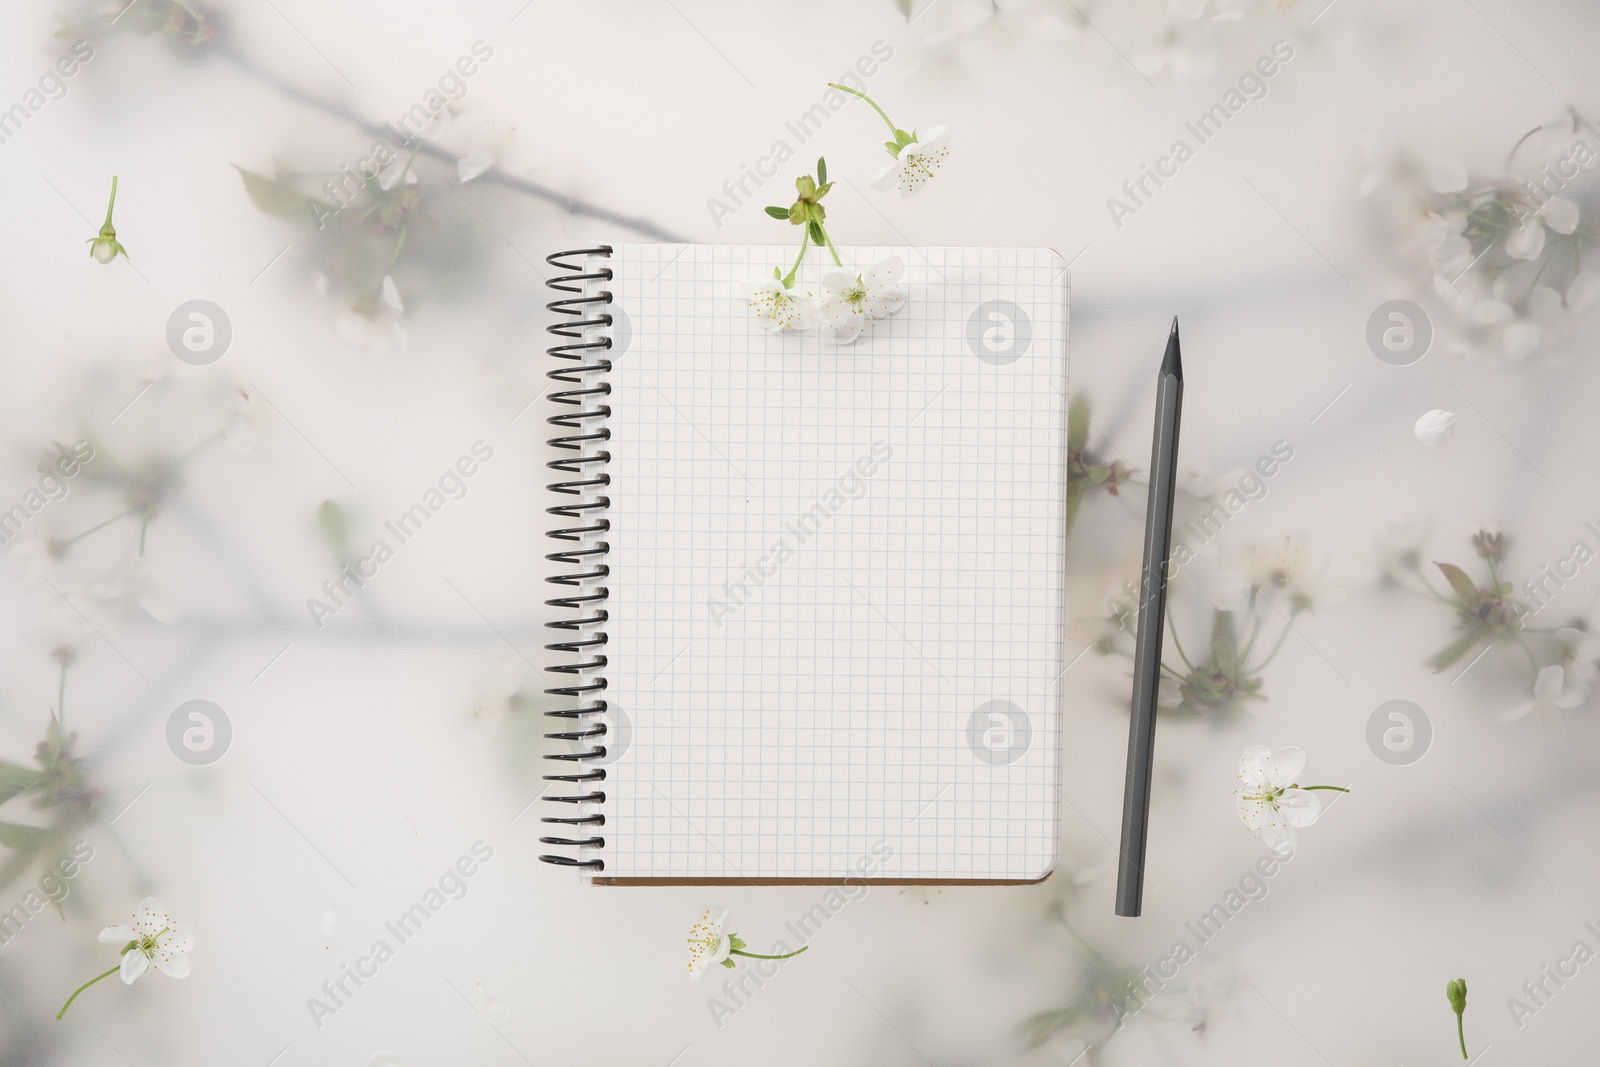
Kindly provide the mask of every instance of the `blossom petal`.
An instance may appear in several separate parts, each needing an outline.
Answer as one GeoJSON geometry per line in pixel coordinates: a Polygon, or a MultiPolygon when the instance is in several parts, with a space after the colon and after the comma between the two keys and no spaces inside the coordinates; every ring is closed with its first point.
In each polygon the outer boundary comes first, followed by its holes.
{"type": "Polygon", "coordinates": [[[1280,820],[1272,820],[1263,825],[1260,830],[1261,841],[1274,852],[1280,855],[1286,855],[1293,852],[1297,837],[1295,828],[1280,820]]]}
{"type": "Polygon", "coordinates": [[[864,277],[864,284],[869,288],[892,285],[903,275],[905,268],[904,260],[896,254],[879,260],[871,267],[864,277]]]}
{"type": "Polygon", "coordinates": [[[1522,321],[1513,321],[1506,326],[1502,334],[1501,342],[1503,354],[1512,361],[1520,362],[1529,358],[1537,349],[1543,337],[1543,332],[1540,327],[1530,322],[1522,321]]]}
{"type": "Polygon", "coordinates": [[[1580,220],[1580,213],[1577,203],[1565,197],[1557,196],[1547,201],[1539,211],[1551,231],[1565,236],[1574,232],[1580,220]]]}
{"type": "Polygon", "coordinates": [[[1264,762],[1272,755],[1272,750],[1266,746],[1256,745],[1245,749],[1240,758],[1239,775],[1248,785],[1267,785],[1262,769],[1264,762]]]}
{"type": "Polygon", "coordinates": [[[188,956],[182,953],[174,953],[168,954],[158,953],[155,959],[155,965],[160,972],[169,977],[179,979],[187,977],[191,972],[192,966],[188,956]]]}
{"type": "Polygon", "coordinates": [[[1564,681],[1564,668],[1558,664],[1552,664],[1544,667],[1539,673],[1536,679],[1533,692],[1536,700],[1545,703],[1550,703],[1562,692],[1564,681]]]}
{"type": "Polygon", "coordinates": [[[1238,790],[1236,794],[1236,805],[1239,816],[1249,830],[1258,831],[1265,821],[1266,807],[1262,802],[1258,794],[1244,790],[1238,790]]]}
{"type": "Polygon", "coordinates": [[[1566,292],[1565,298],[1568,308],[1575,312],[1586,311],[1600,300],[1600,274],[1588,271],[1581,271],[1574,277],[1566,292]]]}
{"type": "Polygon", "coordinates": [[[1516,259],[1529,260],[1536,259],[1543,250],[1545,243],[1545,229],[1536,217],[1524,223],[1505,240],[1506,253],[1516,259]]]}
{"type": "Polygon", "coordinates": [[[901,162],[897,159],[887,165],[876,174],[871,183],[874,190],[884,191],[893,187],[898,180],[901,167],[901,162]]]}
{"type": "Polygon", "coordinates": [[[1414,427],[1414,434],[1417,439],[1429,447],[1436,447],[1448,441],[1453,436],[1457,420],[1455,413],[1440,409],[1435,409],[1426,413],[1418,419],[1414,427]]]}
{"type": "Polygon", "coordinates": [[[1323,802],[1316,794],[1300,790],[1292,790],[1278,799],[1277,803],[1278,809],[1284,821],[1290,826],[1301,827],[1310,825],[1318,819],[1324,810],[1323,802]]]}
{"type": "Polygon", "coordinates": [[[153,897],[147,897],[139,903],[132,926],[140,935],[152,938],[170,926],[164,906],[160,901],[153,897]]]}
{"type": "Polygon", "coordinates": [[[493,167],[495,160],[494,155],[487,151],[481,150],[462,156],[458,161],[457,165],[459,182],[463,184],[470,181],[486,172],[493,167]]]}
{"type": "Polygon", "coordinates": [[[1306,765],[1308,755],[1299,747],[1289,746],[1272,751],[1270,755],[1260,761],[1260,768],[1267,781],[1273,786],[1282,789],[1297,782],[1306,765]]]}
{"type": "Polygon", "coordinates": [[[186,953],[192,951],[194,947],[194,937],[191,929],[187,924],[176,923],[169,931],[159,939],[158,944],[162,950],[173,953],[186,953]]]}
{"type": "Polygon", "coordinates": [[[136,939],[138,935],[131,926],[123,925],[115,925],[103,929],[99,935],[99,941],[103,943],[125,943],[136,939]]]}
{"type": "Polygon", "coordinates": [[[131,985],[141,977],[149,969],[150,961],[139,949],[133,949],[123,954],[120,967],[120,976],[124,984],[131,985]]]}
{"type": "Polygon", "coordinates": [[[869,291],[865,303],[865,310],[871,319],[886,318],[902,307],[905,301],[904,293],[895,285],[883,285],[869,291]]]}
{"type": "Polygon", "coordinates": [[[946,125],[938,125],[927,130],[916,142],[924,152],[930,152],[946,145],[950,138],[950,127],[946,125]]]}
{"type": "Polygon", "coordinates": [[[1498,714],[1498,719],[1503,722],[1512,722],[1524,718],[1534,710],[1535,705],[1531,702],[1525,702],[1498,714]]]}
{"type": "Polygon", "coordinates": [[[1213,578],[1208,587],[1208,595],[1214,607],[1220,611],[1233,612],[1241,610],[1248,604],[1251,588],[1250,583],[1240,576],[1231,572],[1221,571],[1213,578]]]}
{"type": "Polygon", "coordinates": [[[843,294],[853,288],[856,282],[856,277],[843,270],[831,270],[824,274],[822,281],[822,289],[829,294],[843,294]]]}

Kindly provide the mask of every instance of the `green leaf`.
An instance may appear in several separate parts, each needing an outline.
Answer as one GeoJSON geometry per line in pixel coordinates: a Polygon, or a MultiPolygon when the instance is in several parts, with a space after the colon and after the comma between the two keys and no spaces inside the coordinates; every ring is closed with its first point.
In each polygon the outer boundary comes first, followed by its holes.
{"type": "Polygon", "coordinates": [[[902,146],[912,143],[915,139],[914,133],[907,133],[906,131],[896,128],[895,133],[898,144],[902,146]]]}
{"type": "Polygon", "coordinates": [[[1434,672],[1438,673],[1446,669],[1464,657],[1478,642],[1478,635],[1474,633],[1464,635],[1432,657],[1427,663],[1434,672]]]}
{"type": "Polygon", "coordinates": [[[37,852],[16,852],[9,855],[4,863],[0,865],[0,889],[5,889],[15,882],[30,868],[37,857],[37,852]]]}
{"type": "Polygon", "coordinates": [[[313,222],[314,216],[310,210],[311,198],[298,190],[289,183],[257,174],[235,165],[243,181],[246,191],[257,208],[266,214],[301,222],[313,222]]]}
{"type": "Polygon", "coordinates": [[[49,830],[15,823],[0,822],[0,845],[19,851],[28,852],[38,851],[50,837],[49,830]]]}
{"type": "Polygon", "coordinates": [[[806,206],[802,201],[798,201],[790,207],[787,213],[787,217],[792,224],[801,225],[807,221],[808,216],[806,210],[806,206]]]}
{"type": "Polygon", "coordinates": [[[787,219],[789,216],[789,209],[776,206],[767,206],[764,210],[767,215],[776,219],[787,219]]]}
{"type": "Polygon", "coordinates": [[[816,183],[810,175],[802,175],[796,178],[796,186],[799,193],[802,198],[808,198],[816,191],[816,183]]]}
{"type": "Polygon", "coordinates": [[[731,948],[736,949],[744,949],[747,943],[736,935],[730,935],[729,939],[731,948]]]}
{"type": "Polygon", "coordinates": [[[1436,561],[1435,564],[1443,574],[1458,597],[1467,608],[1475,607],[1480,598],[1478,587],[1462,569],[1455,565],[1436,561]]]}
{"type": "Polygon", "coordinates": [[[1081,452],[1087,447],[1090,431],[1090,402],[1084,398],[1073,399],[1069,407],[1068,434],[1068,451],[1073,452],[1081,452]]]}
{"type": "Polygon", "coordinates": [[[42,779],[42,772],[26,766],[5,761],[0,761],[0,804],[37,786],[42,779]]]}
{"type": "Polygon", "coordinates": [[[898,158],[899,152],[901,145],[896,141],[888,141],[883,143],[887,152],[893,157],[898,158]]]}
{"type": "Polygon", "coordinates": [[[722,966],[728,969],[734,969],[736,966],[735,960],[730,957],[721,961],[721,966],[722,966]]]}
{"type": "Polygon", "coordinates": [[[56,766],[60,758],[62,743],[62,738],[59,720],[52,714],[46,728],[44,755],[44,764],[47,768],[56,766]]]}
{"type": "Polygon", "coordinates": [[[826,246],[826,239],[821,224],[813,220],[809,224],[809,231],[810,237],[813,243],[819,246],[826,246]]]}
{"type": "Polygon", "coordinates": [[[1239,662],[1239,648],[1237,634],[1231,612],[1217,610],[1214,615],[1211,643],[1211,662],[1224,670],[1231,676],[1240,673],[1242,666],[1239,662]]]}
{"type": "Polygon", "coordinates": [[[824,157],[819,157],[817,164],[817,183],[825,189],[827,185],[827,169],[824,157]]]}
{"type": "Polygon", "coordinates": [[[318,526],[337,555],[344,555],[350,550],[351,518],[348,509],[337,501],[328,498],[319,505],[316,516],[318,526]]]}
{"type": "Polygon", "coordinates": [[[1085,484],[1082,479],[1070,479],[1067,487],[1066,500],[1065,534],[1070,534],[1084,495],[1085,484]]]}

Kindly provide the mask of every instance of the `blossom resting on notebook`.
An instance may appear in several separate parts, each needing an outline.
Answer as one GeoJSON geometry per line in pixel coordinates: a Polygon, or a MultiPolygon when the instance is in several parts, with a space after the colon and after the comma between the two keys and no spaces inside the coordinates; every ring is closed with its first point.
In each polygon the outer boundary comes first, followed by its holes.
{"type": "MultiPolygon", "coordinates": [[[[869,330],[871,323],[900,309],[906,297],[896,283],[906,269],[898,255],[881,259],[862,275],[848,272],[826,228],[826,210],[821,202],[831,189],[825,158],[818,157],[815,177],[807,173],[796,178],[797,199],[787,207],[772,205],[765,208],[767,215],[802,228],[801,246],[787,274],[779,267],[773,267],[772,278],[746,284],[744,292],[759,325],[771,332],[817,328],[824,341],[847,345],[869,330]],[[837,268],[823,275],[820,297],[796,287],[796,278],[809,247],[826,248],[837,268]]],[[[897,140],[887,145],[899,168],[926,166],[926,158],[919,164],[917,153],[934,145],[918,146],[914,135],[896,131],[897,140]]],[[[944,127],[934,130],[943,143],[944,127]]],[[[938,148],[938,158],[942,159],[944,148],[938,148]]]]}
{"type": "Polygon", "coordinates": [[[779,277],[745,284],[745,294],[758,323],[770,332],[780,332],[785,329],[804,330],[810,325],[810,294],[790,287],[779,277]]]}
{"type": "Polygon", "coordinates": [[[897,255],[878,260],[864,275],[852,276],[846,271],[831,271],[824,276],[822,284],[824,295],[815,312],[823,340],[847,345],[869,329],[872,321],[886,317],[901,307],[905,299],[902,290],[895,284],[904,272],[905,264],[897,255]]]}

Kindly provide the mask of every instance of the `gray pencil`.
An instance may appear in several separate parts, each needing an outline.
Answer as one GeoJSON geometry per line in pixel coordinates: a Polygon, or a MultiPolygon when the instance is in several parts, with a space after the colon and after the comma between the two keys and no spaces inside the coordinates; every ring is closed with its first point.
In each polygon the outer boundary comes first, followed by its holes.
{"type": "Polygon", "coordinates": [[[1117,916],[1141,915],[1157,701],[1161,670],[1163,634],[1183,388],[1178,322],[1174,317],[1158,379],[1154,436],[1148,480],[1149,490],[1135,654],[1127,771],[1116,901],[1117,916]]]}

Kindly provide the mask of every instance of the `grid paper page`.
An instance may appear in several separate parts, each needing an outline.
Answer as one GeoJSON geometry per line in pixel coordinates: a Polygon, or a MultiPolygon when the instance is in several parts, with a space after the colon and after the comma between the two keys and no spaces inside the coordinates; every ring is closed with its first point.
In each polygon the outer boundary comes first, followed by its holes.
{"type": "MultiPolygon", "coordinates": [[[[853,273],[890,254],[904,259],[906,305],[851,345],[826,344],[816,333],[770,335],[755,321],[740,285],[793,262],[793,247],[627,245],[612,254],[613,337],[607,695],[617,749],[607,766],[604,878],[840,878],[1030,880],[1046,876],[1058,856],[1059,684],[1063,663],[1067,272],[1050,249],[841,248],[853,273]]],[[[823,269],[814,251],[797,284],[817,293],[823,269]]]]}

